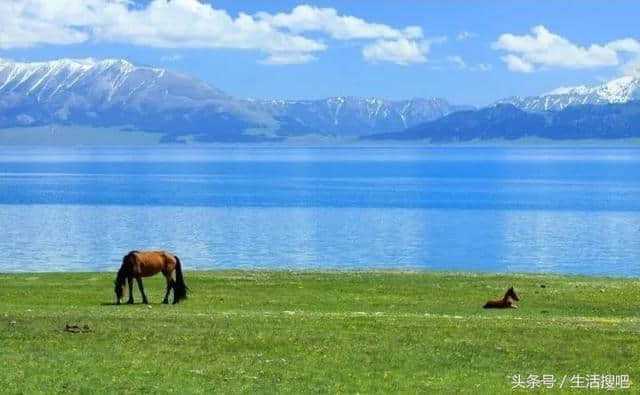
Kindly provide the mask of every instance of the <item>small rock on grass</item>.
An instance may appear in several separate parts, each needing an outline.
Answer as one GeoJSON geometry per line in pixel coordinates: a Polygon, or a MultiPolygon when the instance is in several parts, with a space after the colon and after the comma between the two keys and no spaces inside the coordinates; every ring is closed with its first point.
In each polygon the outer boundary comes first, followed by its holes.
{"type": "Polygon", "coordinates": [[[87,324],[81,326],[76,324],[72,325],[67,324],[65,328],[65,331],[73,333],[82,333],[91,332],[91,330],[87,324]]]}

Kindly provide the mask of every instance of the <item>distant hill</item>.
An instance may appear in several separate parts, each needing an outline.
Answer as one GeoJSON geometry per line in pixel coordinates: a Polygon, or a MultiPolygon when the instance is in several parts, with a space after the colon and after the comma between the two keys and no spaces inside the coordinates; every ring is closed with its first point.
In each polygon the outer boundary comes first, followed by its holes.
{"type": "Polygon", "coordinates": [[[203,82],[178,73],[156,68],[135,66],[125,60],[109,60],[97,61],[90,59],[75,60],[64,59],[48,62],[20,63],[0,61],[0,127],[35,126],[51,124],[74,125],[86,125],[104,127],[126,125],[133,129],[164,133],[169,141],[180,135],[196,135],[201,140],[218,140],[223,141],[252,140],[242,134],[245,129],[266,124],[269,120],[249,111],[238,101],[203,82]]]}
{"type": "Polygon", "coordinates": [[[576,106],[588,104],[601,104],[624,103],[636,100],[640,100],[640,77],[636,76],[625,76],[610,81],[604,84],[592,87],[581,86],[573,87],[564,87],[556,89],[546,94],[530,97],[511,97],[500,100],[495,104],[511,104],[523,110],[536,112],[547,111],[558,111],[571,106],[576,106]]]}
{"type": "Polygon", "coordinates": [[[277,131],[279,135],[288,136],[311,134],[324,134],[336,136],[356,136],[393,130],[401,130],[428,121],[436,119],[459,110],[471,109],[473,107],[451,105],[447,101],[437,98],[418,98],[394,101],[376,98],[342,97],[333,97],[321,100],[263,100],[247,101],[247,107],[270,114],[279,124],[277,131]]]}
{"type": "Polygon", "coordinates": [[[354,136],[407,128],[469,107],[454,106],[438,98],[395,101],[373,98],[337,97],[320,100],[256,100],[238,99],[228,95],[204,82],[182,74],[159,68],[136,66],[124,60],[64,59],[45,62],[14,62],[0,59],[0,128],[10,128],[55,125],[107,127],[123,127],[127,129],[163,133],[163,141],[179,141],[185,139],[196,141],[273,141],[292,136],[311,134],[335,136],[354,136]]]}
{"type": "Polygon", "coordinates": [[[461,142],[475,140],[502,139],[510,140],[528,137],[536,137],[548,139],[611,139],[640,137],[640,101],[601,105],[584,105],[570,106],[560,111],[532,112],[524,111],[511,104],[500,104],[474,111],[461,111],[443,117],[399,132],[372,135],[362,137],[368,140],[427,140],[431,142],[461,142]]]}
{"type": "MultiPolygon", "coordinates": [[[[408,100],[390,100],[377,98],[335,97],[318,100],[264,100],[235,98],[200,80],[165,69],[133,65],[125,60],[63,59],[44,62],[15,62],[0,59],[0,129],[12,129],[11,138],[19,140],[20,130],[38,131],[45,127],[66,127],[74,131],[65,134],[67,140],[79,135],[84,127],[95,127],[94,133],[115,133],[110,139],[127,135],[116,131],[136,131],[158,133],[162,142],[194,141],[199,142],[249,142],[276,141],[313,135],[346,138],[363,137],[372,140],[398,139],[403,140],[421,139],[433,141],[465,141],[477,139],[512,139],[531,136],[555,139],[569,139],[638,137],[638,101],[640,97],[640,77],[621,77],[596,87],[560,88],[539,97],[503,99],[496,105],[476,110],[472,107],[453,105],[441,98],[416,98],[408,100]]],[[[55,134],[49,133],[47,141],[55,141],[55,134]]],[[[78,141],[92,141],[91,136],[78,141]]]]}

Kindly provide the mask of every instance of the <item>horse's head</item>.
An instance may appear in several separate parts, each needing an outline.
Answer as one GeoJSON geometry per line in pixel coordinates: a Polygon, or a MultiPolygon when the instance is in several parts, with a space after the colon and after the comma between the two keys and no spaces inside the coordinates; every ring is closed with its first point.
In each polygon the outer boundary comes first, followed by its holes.
{"type": "Polygon", "coordinates": [[[519,299],[516,293],[515,292],[513,287],[510,287],[507,292],[506,296],[511,298],[516,301],[519,301],[519,299]]]}
{"type": "Polygon", "coordinates": [[[117,304],[120,304],[124,295],[124,282],[118,283],[118,281],[114,281],[114,291],[116,295],[117,304]]]}

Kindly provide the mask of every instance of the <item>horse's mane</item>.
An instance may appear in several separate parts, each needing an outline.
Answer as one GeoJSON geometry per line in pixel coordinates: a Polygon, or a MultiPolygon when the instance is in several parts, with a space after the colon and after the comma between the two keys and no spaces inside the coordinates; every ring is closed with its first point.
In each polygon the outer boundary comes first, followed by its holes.
{"type": "Polygon", "coordinates": [[[117,273],[116,280],[116,284],[123,284],[125,279],[130,275],[132,268],[129,260],[132,255],[138,251],[129,251],[129,253],[123,257],[121,266],[117,273]]]}

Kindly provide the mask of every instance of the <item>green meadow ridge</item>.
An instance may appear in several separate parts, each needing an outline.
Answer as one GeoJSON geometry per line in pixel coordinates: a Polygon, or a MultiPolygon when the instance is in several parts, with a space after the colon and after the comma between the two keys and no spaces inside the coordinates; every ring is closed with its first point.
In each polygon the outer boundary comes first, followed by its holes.
{"type": "MultiPolygon", "coordinates": [[[[161,275],[145,280],[145,290],[152,305],[143,306],[136,287],[136,305],[114,306],[113,273],[0,274],[0,392],[13,393],[212,393],[357,393],[512,393],[513,375],[554,375],[558,380],[565,375],[630,375],[632,393],[640,390],[640,288],[637,280],[571,276],[410,272],[342,271],[214,271],[184,273],[190,292],[189,299],[178,305],[161,305],[165,283],[161,275]],[[482,310],[486,300],[501,297],[509,286],[514,286],[520,298],[518,309],[482,310]]],[[[547,390],[560,393],[571,391],[568,381],[563,389],[547,390]]]]}

